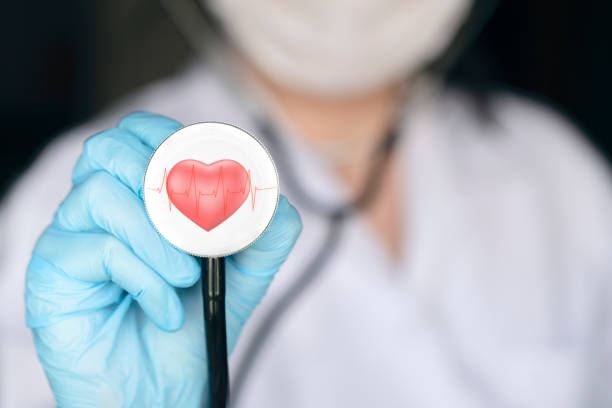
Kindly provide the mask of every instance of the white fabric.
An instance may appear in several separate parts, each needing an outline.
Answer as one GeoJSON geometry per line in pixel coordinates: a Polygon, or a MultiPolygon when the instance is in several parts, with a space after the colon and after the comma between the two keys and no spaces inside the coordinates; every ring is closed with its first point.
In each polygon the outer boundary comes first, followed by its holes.
{"type": "MultiPolygon", "coordinates": [[[[570,126],[553,113],[533,103],[511,96],[499,95],[492,100],[493,123],[483,122],[467,96],[448,91],[429,107],[417,107],[407,112],[401,149],[404,181],[405,212],[402,221],[407,238],[401,261],[393,264],[365,221],[355,217],[345,227],[337,250],[318,278],[283,319],[258,358],[240,401],[242,407],[588,407],[612,406],[612,319],[610,314],[612,254],[612,189],[605,167],[570,126]]],[[[115,124],[121,115],[133,110],[152,110],[187,123],[210,120],[230,122],[258,134],[246,114],[215,77],[196,66],[176,78],[149,87],[101,117],[58,138],[19,180],[4,201],[0,213],[0,300],[0,407],[53,407],[52,396],[35,355],[30,333],[24,326],[24,273],[34,242],[70,188],[70,174],[85,137],[115,124]]],[[[304,232],[287,263],[247,326],[230,361],[234,369],[261,318],[317,250],[325,230],[325,221],[293,200],[303,216],[304,232]]],[[[338,191],[337,183],[296,137],[287,137],[293,163],[300,167],[301,181],[309,191],[338,191]]],[[[292,197],[280,168],[281,192],[292,197]]]]}
{"type": "Polygon", "coordinates": [[[405,78],[418,71],[446,48],[471,8],[472,0],[275,0],[202,0],[214,12],[233,41],[264,73],[287,86],[304,92],[332,96],[343,96],[365,92],[405,78]]]}

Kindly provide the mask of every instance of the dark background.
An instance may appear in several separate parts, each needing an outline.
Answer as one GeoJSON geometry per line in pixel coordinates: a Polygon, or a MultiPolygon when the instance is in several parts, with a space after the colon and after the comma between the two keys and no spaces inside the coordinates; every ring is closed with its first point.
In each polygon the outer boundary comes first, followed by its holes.
{"type": "MultiPolygon", "coordinates": [[[[118,98],[150,81],[174,73],[190,57],[191,51],[158,1],[131,0],[84,1],[67,0],[60,2],[11,2],[3,6],[0,42],[3,58],[0,68],[2,131],[4,141],[0,159],[0,194],[44,147],[52,137],[75,123],[85,120],[118,98]]],[[[612,125],[608,99],[612,90],[610,76],[612,65],[612,25],[608,0],[503,0],[474,43],[460,58],[454,77],[468,71],[480,80],[502,86],[509,86],[545,99],[572,119],[608,159],[612,158],[612,125]]]]}

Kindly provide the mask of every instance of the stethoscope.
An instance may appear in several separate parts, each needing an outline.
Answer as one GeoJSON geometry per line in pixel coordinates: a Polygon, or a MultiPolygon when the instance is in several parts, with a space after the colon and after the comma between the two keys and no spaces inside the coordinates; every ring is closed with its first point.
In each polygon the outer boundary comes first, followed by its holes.
{"type": "MultiPolygon", "coordinates": [[[[235,86],[227,86],[241,102],[251,103],[251,109],[246,109],[255,123],[254,132],[270,151],[286,183],[285,184],[301,207],[318,215],[327,220],[327,229],[318,249],[285,293],[275,302],[261,321],[250,340],[244,347],[244,357],[238,364],[232,387],[229,406],[236,406],[239,400],[249,375],[265,343],[281,320],[306,291],[322,272],[336,249],[340,240],[344,224],[351,216],[367,207],[377,195],[381,178],[398,140],[398,121],[388,132],[373,152],[372,164],[367,172],[364,187],[352,200],[335,208],[317,200],[303,188],[291,165],[288,161],[289,153],[276,129],[258,107],[253,108],[252,100],[235,86]]],[[[207,55],[215,54],[217,42],[211,41],[208,48],[201,50],[201,38],[217,38],[216,33],[209,28],[210,20],[202,11],[202,3],[193,1],[161,0],[162,5],[193,48],[205,61],[207,55]]],[[[449,52],[428,69],[442,79],[453,65],[462,51],[469,46],[484,27],[500,0],[482,1],[481,5],[464,25],[449,48],[449,52]]],[[[220,77],[231,75],[222,69],[220,77]]],[[[229,85],[232,81],[224,81],[229,85]]]]}

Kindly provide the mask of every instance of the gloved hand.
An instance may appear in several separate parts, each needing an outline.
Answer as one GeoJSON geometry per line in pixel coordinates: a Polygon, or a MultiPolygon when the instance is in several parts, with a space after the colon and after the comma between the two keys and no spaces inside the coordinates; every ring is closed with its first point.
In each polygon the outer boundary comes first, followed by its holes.
{"type": "MultiPolygon", "coordinates": [[[[208,386],[199,260],[176,249],[158,234],[147,217],[142,199],[143,177],[148,160],[156,147],[171,133],[182,125],[166,117],[140,112],[125,116],[116,127],[89,138],[73,173],[74,187],[57,211],[51,224],[37,242],[27,271],[26,294],[26,323],[33,331],[36,349],[58,404],[62,407],[199,407],[206,403],[208,386]]],[[[245,322],[266,291],[275,274],[288,255],[302,229],[298,212],[282,196],[274,218],[263,235],[249,248],[228,258],[226,264],[226,295],[228,348],[230,353],[245,322]]]]}

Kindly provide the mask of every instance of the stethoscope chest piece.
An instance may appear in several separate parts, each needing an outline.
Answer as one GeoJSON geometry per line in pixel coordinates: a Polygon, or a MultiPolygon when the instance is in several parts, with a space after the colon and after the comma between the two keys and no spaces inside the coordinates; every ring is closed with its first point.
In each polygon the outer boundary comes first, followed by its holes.
{"type": "Polygon", "coordinates": [[[279,181],[276,168],[268,152],[260,142],[243,130],[228,124],[213,122],[189,125],[172,134],[160,144],[149,161],[144,178],[144,200],[147,213],[158,232],[173,245],[186,252],[201,257],[217,257],[226,256],[246,248],[262,234],[273,217],[279,197],[279,181]]]}

